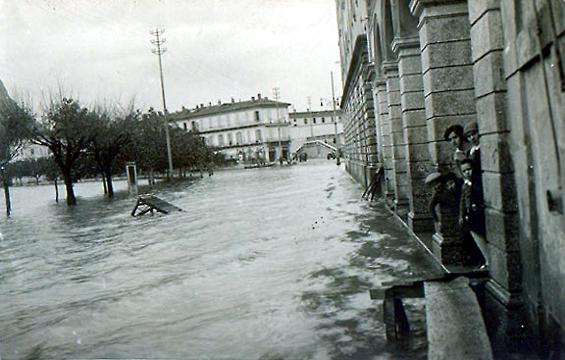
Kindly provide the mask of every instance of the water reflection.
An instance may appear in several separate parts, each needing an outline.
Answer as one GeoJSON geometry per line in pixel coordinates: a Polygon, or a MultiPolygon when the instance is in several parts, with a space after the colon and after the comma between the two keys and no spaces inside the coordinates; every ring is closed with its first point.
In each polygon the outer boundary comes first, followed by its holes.
{"type": "MultiPolygon", "coordinates": [[[[371,207],[360,199],[361,190],[343,171],[330,162],[309,162],[291,167],[218,172],[214,176],[189,183],[177,183],[156,189],[157,195],[186,210],[166,216],[157,215],[132,218],[130,212],[135,201],[128,197],[123,183],[117,183],[118,194],[112,201],[102,198],[100,185],[95,183],[77,184],[78,206],[72,209],[53,203],[53,187],[17,188],[13,190],[14,213],[12,218],[0,220],[0,295],[3,300],[0,306],[0,354],[2,359],[39,358],[134,358],[356,359],[417,357],[424,355],[423,336],[407,349],[393,349],[385,343],[380,306],[369,299],[368,290],[377,283],[412,275],[430,268],[423,253],[397,228],[388,222],[387,215],[378,204],[371,207]]],[[[422,304],[416,301],[407,305],[408,316],[422,323],[422,304]]]]}

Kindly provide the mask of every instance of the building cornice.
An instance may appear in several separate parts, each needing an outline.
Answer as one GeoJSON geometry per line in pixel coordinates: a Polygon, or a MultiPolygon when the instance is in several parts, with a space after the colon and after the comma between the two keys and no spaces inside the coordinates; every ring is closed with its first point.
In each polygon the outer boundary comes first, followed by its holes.
{"type": "Polygon", "coordinates": [[[420,40],[418,35],[414,36],[406,37],[395,37],[393,40],[391,45],[393,52],[398,53],[399,53],[399,50],[408,49],[418,49],[419,51],[420,44],[420,40]]]}
{"type": "Polygon", "coordinates": [[[240,111],[244,111],[262,108],[287,108],[292,104],[283,102],[278,102],[268,99],[256,100],[233,103],[227,103],[205,107],[193,110],[184,110],[169,114],[170,121],[179,121],[212,116],[220,114],[233,113],[240,111]]]}
{"type": "MultiPolygon", "coordinates": [[[[355,81],[356,76],[355,76],[365,60],[365,56],[367,49],[367,43],[366,34],[363,33],[357,36],[355,43],[354,49],[348,71],[341,98],[346,100],[346,96],[350,89],[352,81],[355,81]]],[[[340,107],[342,110],[345,103],[343,100],[340,105],[340,107]]]]}
{"type": "MultiPolygon", "coordinates": [[[[198,135],[206,135],[223,132],[229,131],[233,131],[244,130],[254,128],[259,128],[266,127],[264,128],[273,127],[285,127],[290,126],[288,122],[282,123],[259,123],[249,124],[237,126],[217,128],[206,130],[198,131],[198,135]]],[[[181,120],[175,120],[179,122],[183,120],[181,120]]]]}
{"type": "MultiPolygon", "coordinates": [[[[289,118],[298,118],[298,117],[302,118],[307,117],[311,117],[323,115],[332,116],[333,114],[333,110],[322,110],[320,111],[315,111],[297,112],[293,112],[289,113],[289,118]]],[[[336,109],[336,115],[342,115],[342,112],[343,113],[341,109],[336,109]]]]}

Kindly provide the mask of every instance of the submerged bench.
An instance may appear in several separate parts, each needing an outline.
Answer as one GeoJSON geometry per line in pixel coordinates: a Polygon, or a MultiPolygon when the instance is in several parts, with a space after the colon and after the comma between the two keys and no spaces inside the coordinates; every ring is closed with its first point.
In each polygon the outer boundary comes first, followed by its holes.
{"type": "Polygon", "coordinates": [[[153,213],[155,211],[165,214],[168,214],[175,211],[183,211],[182,209],[172,204],[153,195],[140,195],[137,200],[136,204],[132,210],[131,215],[135,217],[143,215],[149,212],[153,213]]]}
{"type": "MultiPolygon", "coordinates": [[[[472,279],[454,274],[445,274],[435,277],[395,282],[382,283],[380,288],[370,290],[371,299],[383,299],[383,318],[385,325],[387,340],[402,343],[410,339],[410,325],[403,306],[402,300],[406,298],[425,298],[427,335],[428,341],[428,359],[433,360],[461,359],[466,360],[488,360],[493,359],[492,350],[476,294],[470,286],[470,281],[481,282],[481,278],[472,279]]],[[[470,276],[481,276],[477,273],[470,276]]]]}

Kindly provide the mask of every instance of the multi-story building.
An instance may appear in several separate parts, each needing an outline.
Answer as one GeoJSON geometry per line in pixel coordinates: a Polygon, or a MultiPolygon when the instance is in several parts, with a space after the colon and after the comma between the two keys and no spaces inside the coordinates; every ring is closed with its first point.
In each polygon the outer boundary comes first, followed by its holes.
{"type": "Polygon", "coordinates": [[[170,115],[170,120],[182,129],[196,131],[205,139],[208,145],[225,154],[227,158],[240,161],[251,161],[260,160],[272,162],[288,156],[290,147],[288,103],[271,100],[258,94],[256,98],[252,97],[247,101],[237,101],[233,99],[226,103],[219,102],[215,105],[209,103],[207,107],[202,104],[193,109],[184,109],[170,115]]]}
{"type": "Polygon", "coordinates": [[[344,89],[341,99],[341,108],[346,115],[344,119],[344,134],[345,142],[342,148],[344,155],[346,168],[361,184],[368,185],[377,167],[377,146],[371,83],[372,66],[367,47],[367,38],[364,30],[367,24],[367,5],[366,0],[336,0],[339,43],[341,58],[341,71],[344,89]]]}
{"type": "MultiPolygon", "coordinates": [[[[43,146],[31,143],[32,142],[26,142],[18,151],[15,155],[13,161],[30,160],[36,160],[40,158],[46,157],[50,155],[49,149],[43,146]]],[[[9,95],[2,81],[0,79],[0,102],[3,103],[5,102],[14,103],[14,101],[9,95]]]]}
{"type": "Polygon", "coordinates": [[[424,183],[425,176],[433,171],[448,172],[453,166],[453,150],[443,136],[448,126],[478,123],[480,137],[482,184],[485,199],[486,235],[490,264],[483,303],[492,342],[497,351],[514,352],[530,345],[540,351],[541,358],[563,358],[565,354],[565,270],[564,262],[565,234],[565,114],[563,107],[565,101],[565,2],[549,0],[524,1],[498,0],[336,0],[343,81],[342,108],[345,114],[346,167],[355,178],[364,183],[367,178],[363,171],[378,161],[385,171],[383,191],[387,195],[390,208],[421,239],[430,239],[426,243],[434,257],[444,265],[459,263],[464,252],[457,220],[433,223],[427,207],[431,196],[424,183]],[[367,129],[373,129],[379,146],[371,146],[372,130],[367,134],[367,129]]]}
{"type": "Polygon", "coordinates": [[[50,156],[51,153],[47,147],[40,145],[27,142],[23,147],[19,149],[19,150],[14,159],[14,161],[27,160],[35,160],[46,157],[50,156]]]}
{"type": "Polygon", "coordinates": [[[294,152],[306,142],[318,140],[339,148],[339,144],[343,144],[343,134],[342,111],[337,109],[335,113],[330,110],[320,110],[322,111],[291,112],[289,115],[290,123],[289,134],[291,141],[291,152],[294,152]],[[336,133],[338,137],[336,141],[336,133]]]}

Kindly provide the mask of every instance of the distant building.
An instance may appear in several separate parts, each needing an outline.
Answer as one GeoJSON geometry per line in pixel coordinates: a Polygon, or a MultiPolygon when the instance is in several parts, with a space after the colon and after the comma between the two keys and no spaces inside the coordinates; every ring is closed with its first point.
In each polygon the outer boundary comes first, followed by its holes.
{"type": "Polygon", "coordinates": [[[26,143],[18,152],[13,161],[30,160],[35,160],[46,157],[50,156],[50,152],[48,148],[44,146],[36,144],[30,143],[26,143]]]}
{"type": "Polygon", "coordinates": [[[214,147],[229,159],[245,161],[261,160],[273,162],[281,156],[280,148],[282,148],[282,157],[287,157],[290,145],[288,111],[289,103],[271,100],[258,94],[257,98],[253,97],[247,101],[237,101],[233,99],[227,103],[218,102],[215,106],[210,103],[206,107],[202,104],[193,109],[184,109],[171,115],[171,121],[182,129],[189,131],[197,131],[206,141],[208,145],[214,147]]]}
{"type": "MultiPolygon", "coordinates": [[[[32,159],[37,159],[49,156],[49,149],[43,146],[28,142],[19,150],[12,161],[18,161],[32,159]]],[[[9,95],[2,81],[0,79],[0,103],[10,102],[11,103],[16,103],[9,95]]]]}
{"type": "Polygon", "coordinates": [[[291,152],[295,152],[299,148],[305,143],[317,140],[324,142],[332,146],[336,147],[336,125],[337,123],[338,144],[344,144],[343,135],[342,110],[336,110],[334,120],[334,113],[330,110],[323,111],[289,112],[290,125],[289,132],[291,143],[291,152]]]}

